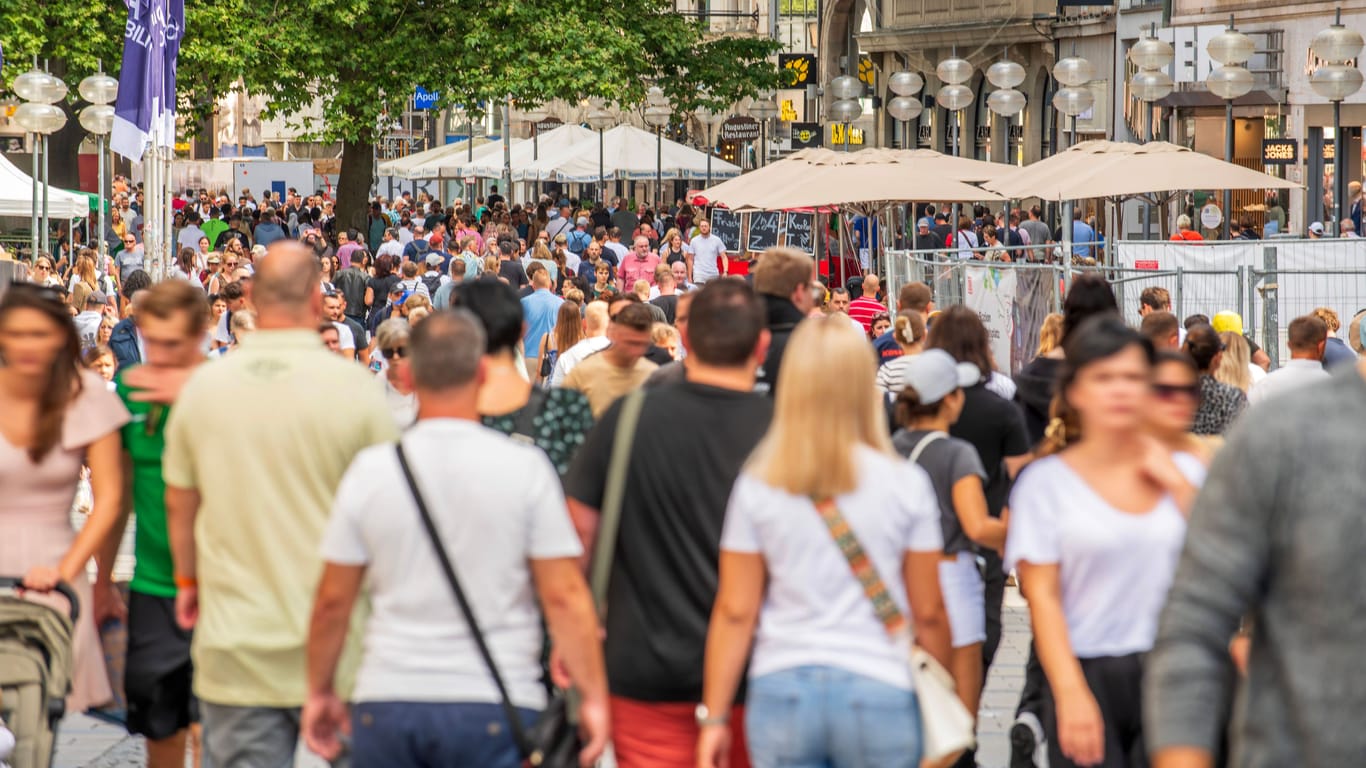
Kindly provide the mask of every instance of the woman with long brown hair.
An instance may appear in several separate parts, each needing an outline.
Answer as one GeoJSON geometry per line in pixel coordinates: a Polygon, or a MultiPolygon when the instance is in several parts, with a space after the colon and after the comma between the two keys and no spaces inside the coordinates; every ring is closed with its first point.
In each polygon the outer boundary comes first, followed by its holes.
{"type": "Polygon", "coordinates": [[[71,281],[68,293],[68,303],[79,312],[84,311],[86,299],[90,294],[98,290],[98,275],[94,258],[87,251],[82,251],[76,258],[73,266],[71,281]]]}
{"type": "MultiPolygon", "coordinates": [[[[67,710],[77,712],[106,703],[112,696],[93,616],[107,612],[105,600],[93,601],[85,566],[103,545],[119,514],[123,488],[119,428],[130,419],[126,410],[97,374],[80,368],[80,341],[57,291],[26,284],[12,284],[0,300],[0,484],[6,496],[0,510],[0,574],[23,574],[25,587],[42,594],[50,591],[61,581],[73,586],[82,604],[75,632],[73,686],[67,710]],[[90,467],[94,504],[79,535],[72,532],[69,516],[84,461],[90,467]]],[[[104,598],[112,586],[102,585],[104,598]]]]}
{"type": "Polygon", "coordinates": [[[1145,430],[1145,415],[1152,409],[1154,352],[1150,342],[1111,314],[1090,318],[1068,337],[1055,406],[1056,417],[1040,450],[1044,456],[1024,470],[1011,495],[1005,562],[1016,569],[1029,606],[1037,653],[1048,682],[1041,708],[1052,767],[1101,766],[1108,768],[1146,768],[1148,761],[1142,726],[1142,659],[1154,644],[1158,620],[1185,537],[1187,516],[1205,469],[1199,457],[1174,453],[1145,430]]]}
{"type": "Polygon", "coordinates": [[[538,368],[537,383],[547,382],[561,351],[568,350],[584,338],[583,318],[581,306],[577,301],[567,300],[560,305],[553,333],[547,333],[542,337],[538,368]]]}

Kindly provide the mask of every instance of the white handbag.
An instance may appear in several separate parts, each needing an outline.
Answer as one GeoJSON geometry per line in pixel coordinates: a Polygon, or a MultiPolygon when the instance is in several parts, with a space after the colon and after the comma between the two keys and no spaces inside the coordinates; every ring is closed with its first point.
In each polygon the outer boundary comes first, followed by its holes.
{"type": "Polygon", "coordinates": [[[913,643],[907,621],[887,591],[884,583],[833,500],[826,500],[815,504],[829,531],[873,605],[876,614],[895,643],[907,650],[911,674],[920,709],[922,749],[922,760],[936,763],[957,755],[975,744],[975,720],[957,696],[954,680],[947,670],[922,648],[913,643]]]}

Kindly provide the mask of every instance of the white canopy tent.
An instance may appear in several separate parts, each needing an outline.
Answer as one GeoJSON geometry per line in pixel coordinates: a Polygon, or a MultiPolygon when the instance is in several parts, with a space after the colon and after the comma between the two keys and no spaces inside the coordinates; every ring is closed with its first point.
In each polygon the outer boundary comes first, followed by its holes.
{"type": "MultiPolygon", "coordinates": [[[[30,218],[34,199],[34,182],[32,177],[22,171],[1,154],[0,156],[0,216],[30,218]]],[[[85,217],[91,212],[90,199],[84,195],[67,191],[48,185],[48,212],[50,218],[69,220],[85,217]]],[[[39,196],[43,189],[39,186],[39,196]]]]}
{"type": "MultiPolygon", "coordinates": [[[[558,154],[580,143],[592,141],[595,153],[597,137],[596,132],[576,124],[565,124],[540,134],[535,140],[514,140],[509,152],[514,181],[526,180],[516,174],[518,169],[531,165],[539,160],[558,154]]],[[[445,161],[441,164],[443,171],[449,166],[446,175],[456,178],[472,177],[497,179],[502,178],[504,170],[504,154],[501,142],[493,152],[486,151],[490,147],[484,147],[474,153],[474,161],[469,163],[463,155],[445,161]]]]}
{"type": "MultiPolygon", "coordinates": [[[[657,147],[655,134],[630,125],[620,125],[605,132],[602,138],[601,164],[597,136],[591,141],[577,142],[554,154],[543,153],[539,162],[512,168],[513,181],[541,181],[554,180],[573,183],[593,183],[598,181],[601,167],[602,177],[608,180],[651,180],[655,178],[657,165],[657,147]]],[[[708,157],[705,153],[668,139],[662,139],[661,178],[668,180],[705,180],[707,176],[708,157]]],[[[710,176],[714,179],[732,178],[741,174],[741,168],[713,156],[710,176]]]]}
{"type": "MultiPolygon", "coordinates": [[[[468,139],[439,146],[403,157],[390,160],[382,161],[378,164],[378,175],[413,180],[451,178],[458,176],[441,172],[443,167],[466,160],[470,151],[468,139]]],[[[473,140],[476,154],[493,143],[487,137],[475,137],[473,140]]],[[[502,145],[499,141],[496,147],[501,154],[502,145]]]]}

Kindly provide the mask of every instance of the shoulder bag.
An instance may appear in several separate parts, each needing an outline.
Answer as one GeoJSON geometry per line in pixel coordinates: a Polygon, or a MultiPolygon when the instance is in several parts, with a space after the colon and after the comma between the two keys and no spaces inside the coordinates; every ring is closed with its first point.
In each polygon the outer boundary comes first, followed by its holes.
{"type": "Polygon", "coordinates": [[[395,445],[399,464],[445,577],[458,603],[480,655],[488,668],[501,698],[501,704],[519,754],[525,765],[535,768],[570,768],[578,765],[578,756],[582,746],[576,724],[571,721],[566,697],[558,691],[553,694],[535,725],[528,732],[510,698],[508,691],[447,553],[406,458],[402,443],[395,445]]]}
{"type": "MultiPolygon", "coordinates": [[[[922,756],[926,760],[948,762],[948,758],[973,746],[975,741],[973,717],[958,698],[952,676],[933,657],[913,643],[908,624],[851,528],[843,517],[832,498],[814,504],[829,532],[873,606],[875,613],[896,645],[907,649],[914,688],[918,698],[921,723],[922,756]]],[[[923,438],[920,447],[929,443],[923,438]]]]}
{"type": "Polygon", "coordinates": [[[606,617],[607,592],[621,518],[627,472],[633,443],[646,394],[645,389],[637,389],[625,397],[618,417],[605,487],[603,500],[590,568],[590,586],[601,621],[606,617]]]}

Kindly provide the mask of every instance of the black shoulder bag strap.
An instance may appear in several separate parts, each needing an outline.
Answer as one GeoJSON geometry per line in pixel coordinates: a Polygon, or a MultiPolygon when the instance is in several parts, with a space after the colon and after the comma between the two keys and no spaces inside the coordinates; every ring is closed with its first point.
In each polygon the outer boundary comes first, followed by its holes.
{"type": "Polygon", "coordinates": [[[448,583],[457,600],[479,652],[488,668],[501,698],[501,704],[512,731],[513,738],[521,758],[526,759],[532,754],[532,747],[519,714],[511,701],[508,691],[447,553],[406,458],[402,443],[396,443],[397,458],[425,528],[448,583]]]}

